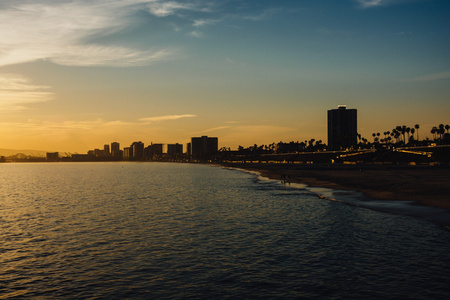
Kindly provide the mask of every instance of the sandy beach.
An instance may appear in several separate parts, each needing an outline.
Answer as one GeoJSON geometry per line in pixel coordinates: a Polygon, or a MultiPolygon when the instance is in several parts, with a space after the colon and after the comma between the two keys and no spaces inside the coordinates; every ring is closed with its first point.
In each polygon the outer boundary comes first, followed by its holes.
{"type": "Polygon", "coordinates": [[[450,166],[411,166],[381,165],[285,165],[263,164],[240,164],[235,167],[258,171],[264,176],[273,179],[285,179],[293,183],[301,183],[313,187],[323,187],[342,190],[352,190],[361,192],[372,199],[381,200],[403,200],[414,201],[418,204],[446,209],[450,211],[450,166]]]}

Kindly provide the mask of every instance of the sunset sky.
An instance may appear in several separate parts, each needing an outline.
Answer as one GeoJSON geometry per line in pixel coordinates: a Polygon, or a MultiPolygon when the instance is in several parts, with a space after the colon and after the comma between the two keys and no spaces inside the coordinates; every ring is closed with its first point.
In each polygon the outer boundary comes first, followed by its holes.
{"type": "Polygon", "coordinates": [[[162,143],[187,143],[192,136],[218,136],[220,145],[232,148],[283,141],[301,141],[313,138],[326,142],[326,111],[342,104],[358,109],[358,131],[368,139],[375,132],[390,130],[397,125],[413,126],[420,123],[420,137],[430,136],[431,127],[441,123],[450,124],[450,0],[248,0],[194,0],[190,1],[134,0],[109,1],[105,0],[0,0],[0,148],[29,149],[86,153],[86,151],[116,141],[124,147],[135,141],[162,143]]]}

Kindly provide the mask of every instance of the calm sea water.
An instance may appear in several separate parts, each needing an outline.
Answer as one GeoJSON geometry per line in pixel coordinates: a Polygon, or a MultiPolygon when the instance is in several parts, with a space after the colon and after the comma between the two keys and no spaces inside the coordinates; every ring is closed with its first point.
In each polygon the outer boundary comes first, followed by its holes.
{"type": "Polygon", "coordinates": [[[253,174],[201,165],[158,163],[74,163],[32,164],[0,164],[0,298],[85,299],[241,298],[368,299],[442,299],[450,294],[450,233],[431,223],[410,217],[383,213],[342,203],[320,199],[306,190],[281,185],[277,182],[259,179],[253,174]]]}

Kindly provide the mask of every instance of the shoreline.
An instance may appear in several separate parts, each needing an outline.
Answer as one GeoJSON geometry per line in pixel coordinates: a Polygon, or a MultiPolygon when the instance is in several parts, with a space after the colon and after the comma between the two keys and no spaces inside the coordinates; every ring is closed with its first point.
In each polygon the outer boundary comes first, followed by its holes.
{"type": "Polygon", "coordinates": [[[320,187],[333,189],[358,191],[375,200],[386,200],[413,201],[422,205],[446,209],[450,211],[450,166],[380,166],[364,165],[356,166],[334,165],[310,165],[302,166],[259,164],[244,165],[240,164],[231,167],[260,172],[262,176],[272,179],[281,180],[285,178],[287,182],[304,184],[311,187],[320,187]]]}
{"type": "Polygon", "coordinates": [[[360,193],[361,197],[355,198],[347,203],[389,213],[409,215],[436,222],[450,231],[450,167],[444,166],[368,165],[290,165],[260,164],[226,164],[225,167],[257,172],[263,177],[286,182],[306,185],[308,189],[323,188],[330,189],[334,191],[352,191],[360,193]]]}

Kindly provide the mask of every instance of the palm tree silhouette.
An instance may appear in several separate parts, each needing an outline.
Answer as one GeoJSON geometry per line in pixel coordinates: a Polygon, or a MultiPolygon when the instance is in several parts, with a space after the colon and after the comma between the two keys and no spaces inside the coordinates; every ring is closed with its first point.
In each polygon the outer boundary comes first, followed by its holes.
{"type": "Polygon", "coordinates": [[[431,133],[433,134],[433,139],[436,140],[436,134],[438,130],[439,129],[435,126],[431,129],[431,133]]]}
{"type": "Polygon", "coordinates": [[[440,134],[440,138],[442,141],[442,137],[445,132],[445,131],[444,127],[445,128],[443,124],[441,124],[439,125],[438,134],[440,134]]]}
{"type": "Polygon", "coordinates": [[[406,127],[405,130],[406,133],[408,137],[408,144],[410,139],[409,137],[409,134],[411,130],[410,127],[406,127]]]}
{"type": "Polygon", "coordinates": [[[419,132],[418,131],[420,127],[419,124],[415,124],[414,128],[417,130],[417,142],[419,139],[419,132]]]}
{"type": "Polygon", "coordinates": [[[407,125],[403,125],[402,127],[401,125],[400,131],[403,136],[403,141],[405,145],[406,143],[405,136],[407,127],[405,126],[407,125]]]}

